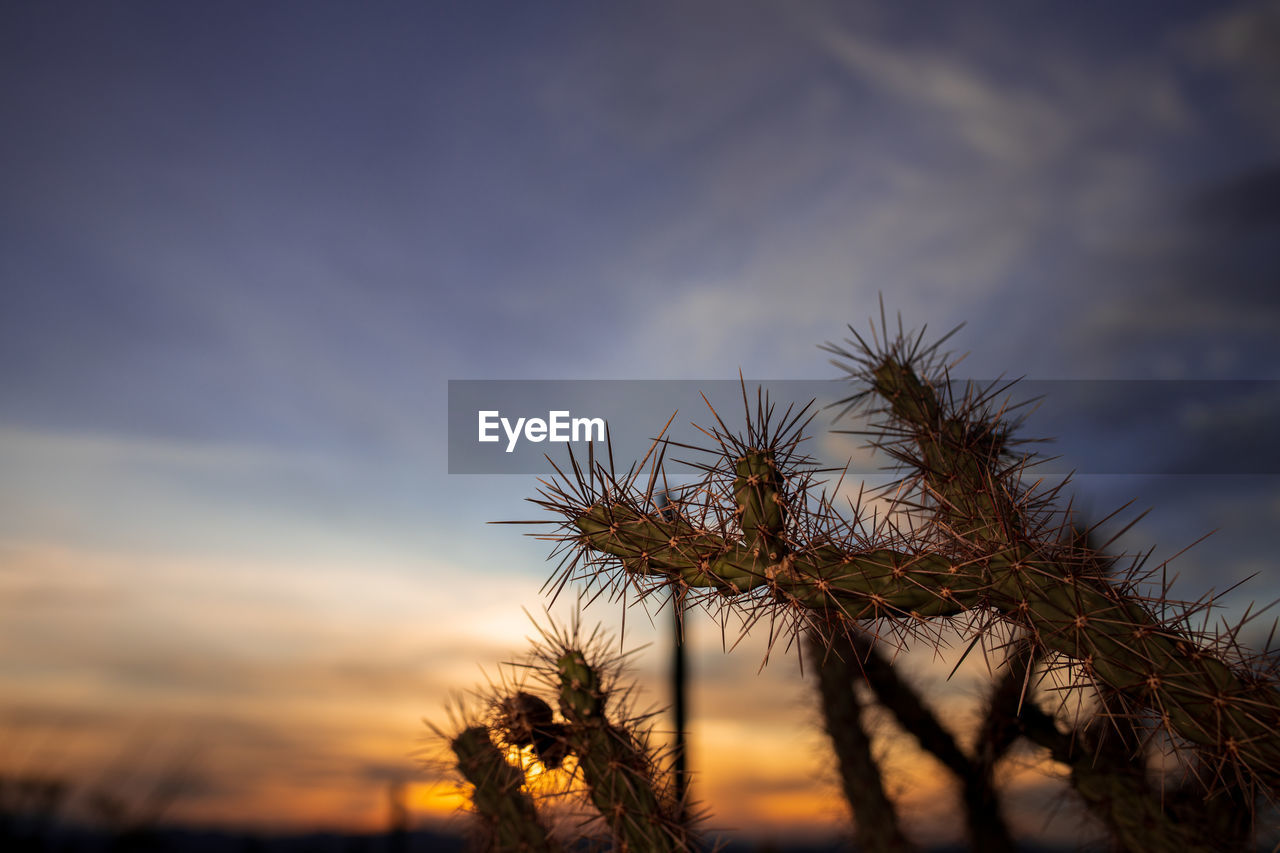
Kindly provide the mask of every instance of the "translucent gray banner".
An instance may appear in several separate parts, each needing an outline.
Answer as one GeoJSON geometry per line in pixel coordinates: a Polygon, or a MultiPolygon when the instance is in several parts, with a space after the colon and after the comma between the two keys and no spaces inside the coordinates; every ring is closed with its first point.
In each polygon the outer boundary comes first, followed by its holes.
{"type": "MultiPolygon", "coordinates": [[[[1247,475],[1280,473],[1280,381],[1023,380],[993,401],[993,406],[1039,398],[1036,404],[1015,411],[1026,419],[1014,437],[1054,439],[1051,443],[1023,447],[1051,459],[1036,470],[1043,474],[1247,475]]],[[[450,474],[548,474],[552,470],[547,458],[566,465],[570,451],[585,460],[588,442],[594,439],[598,458],[607,453],[602,437],[607,426],[615,461],[623,468],[642,457],[671,418],[666,437],[677,443],[706,447],[713,442],[694,426],[719,427],[708,402],[730,430],[737,433],[744,425],[744,390],[738,379],[730,380],[451,380],[448,384],[448,461],[450,474]]],[[[851,474],[882,473],[888,460],[855,451],[861,440],[833,435],[832,431],[866,429],[866,421],[848,415],[837,420],[839,402],[857,389],[840,380],[746,381],[746,396],[754,418],[758,389],[766,393],[780,418],[790,405],[795,411],[812,402],[806,451],[824,464],[850,464],[851,474]]],[[[705,456],[681,447],[668,451],[672,472],[679,474],[679,460],[705,461],[705,456]]],[[[963,393],[965,380],[953,382],[955,394],[963,393]]],[[[973,381],[984,389],[990,381],[973,381]]]]}

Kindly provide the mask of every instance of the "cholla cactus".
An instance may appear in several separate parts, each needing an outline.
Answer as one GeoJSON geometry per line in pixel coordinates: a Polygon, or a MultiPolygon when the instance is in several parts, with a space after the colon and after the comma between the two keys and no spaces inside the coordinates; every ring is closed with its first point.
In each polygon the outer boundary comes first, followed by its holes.
{"type": "Polygon", "coordinates": [[[677,491],[665,485],[662,441],[643,484],[643,462],[621,474],[591,458],[545,486],[534,501],[560,517],[552,537],[563,555],[559,583],[579,580],[645,595],[674,593],[718,607],[749,611],[744,625],[760,617],[798,632],[812,627],[829,642],[874,628],[885,638],[938,638],[943,623],[983,640],[1001,622],[1022,656],[994,695],[986,733],[1001,742],[980,745],[976,756],[946,758],[977,803],[990,794],[990,767],[1016,735],[1029,735],[1072,769],[1072,783],[1131,849],[1139,849],[1124,819],[1144,820],[1150,829],[1144,849],[1194,849],[1196,834],[1187,828],[1216,808],[1243,808],[1280,793],[1280,702],[1276,672],[1236,645],[1237,629],[1213,634],[1192,624],[1202,606],[1178,606],[1162,589],[1155,597],[1144,595],[1140,560],[1121,572],[1055,504],[1061,487],[1042,491],[1023,483],[1029,457],[1015,454],[1012,423],[992,407],[1004,388],[968,389],[956,397],[939,347],[899,333],[895,339],[877,334],[828,348],[863,390],[845,402],[875,418],[871,443],[902,465],[903,477],[886,492],[891,512],[867,522],[860,500],[850,521],[840,516],[818,478],[825,474],[799,451],[811,415],[789,409],[779,417],[763,395],[747,406],[745,431],[735,435],[716,413],[701,482],[677,491]],[[1101,704],[1093,734],[1067,734],[1035,707],[1028,686],[1054,668],[1094,690],[1101,704]],[[1166,738],[1204,783],[1197,798],[1210,806],[1177,814],[1148,789],[1141,754],[1155,737],[1166,738]],[[1102,749],[1102,728],[1121,741],[1105,748],[1135,769],[1112,779],[1085,766],[1083,758],[1102,749]],[[653,501],[658,478],[677,500],[660,512],[653,501]]]}
{"type": "Polygon", "coordinates": [[[1001,725],[1015,716],[1026,669],[1015,664],[1026,659],[1016,654],[992,691],[974,754],[968,755],[910,683],[901,677],[868,635],[851,633],[835,625],[828,636],[811,630],[808,646],[815,661],[824,722],[838,760],[845,794],[854,811],[856,833],[861,847],[867,851],[905,849],[890,806],[878,792],[883,789],[870,755],[860,721],[859,684],[865,685],[882,706],[892,713],[902,729],[954,776],[959,786],[968,833],[974,849],[992,853],[1015,850],[993,783],[993,768],[1019,734],[1016,726],[1001,725]],[[868,837],[868,827],[881,827],[873,836],[868,837]]]}
{"type": "Polygon", "coordinates": [[[503,751],[492,742],[488,728],[481,725],[474,725],[466,728],[452,739],[450,745],[456,757],[458,769],[471,787],[473,808],[479,823],[483,847],[498,851],[527,851],[531,853],[549,853],[560,849],[537,814],[532,799],[525,788],[525,779],[521,770],[508,762],[503,751]]]}
{"type": "Polygon", "coordinates": [[[903,833],[895,806],[886,793],[880,769],[873,755],[872,740],[863,721],[864,704],[859,695],[859,664],[851,643],[829,638],[814,630],[809,637],[810,650],[817,665],[817,679],[825,728],[835,751],[843,792],[853,812],[855,836],[859,849],[871,853],[905,853],[916,849],[903,833]]]}
{"type": "Polygon", "coordinates": [[[568,630],[548,629],[521,668],[528,670],[544,694],[554,696],[561,717],[558,721],[550,703],[528,687],[491,689],[487,704],[492,709],[487,725],[471,725],[451,741],[459,769],[472,785],[474,810],[481,818],[489,849],[501,851],[535,851],[559,849],[546,830],[526,775],[528,763],[511,759],[527,750],[544,773],[560,773],[560,788],[580,794],[604,823],[618,851],[684,851],[693,845],[686,805],[676,799],[666,756],[651,748],[643,717],[631,713],[629,691],[618,680],[625,657],[607,653],[607,639],[598,631],[583,639],[575,622],[568,630]]]}

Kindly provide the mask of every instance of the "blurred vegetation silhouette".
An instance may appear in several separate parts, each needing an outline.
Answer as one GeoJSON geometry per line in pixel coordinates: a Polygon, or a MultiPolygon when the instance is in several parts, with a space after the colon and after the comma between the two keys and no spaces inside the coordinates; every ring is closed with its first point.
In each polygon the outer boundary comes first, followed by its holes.
{"type": "MultiPolygon", "coordinates": [[[[582,595],[685,601],[704,606],[722,621],[786,640],[812,670],[859,850],[915,850],[884,779],[867,713],[873,706],[884,712],[953,778],[970,849],[1000,853],[1027,843],[1010,829],[1000,769],[1015,751],[1053,767],[1114,849],[1129,851],[1240,851],[1252,849],[1259,831],[1273,832],[1280,781],[1280,697],[1275,656],[1249,651],[1239,637],[1257,613],[1216,629],[1208,619],[1213,593],[1191,603],[1173,599],[1161,566],[1110,554],[1096,527],[1084,527],[1063,497],[1065,480],[1049,485],[1033,476],[1037,458],[1014,433],[1021,423],[1004,385],[953,384],[949,357],[920,334],[889,334],[883,311],[871,334],[824,347],[857,387],[841,406],[868,416],[870,427],[855,431],[899,467],[895,483],[850,498],[841,490],[843,471],[821,468],[801,451],[813,409],[777,411],[765,395],[743,393],[744,427],[733,432],[714,408],[706,447],[681,446],[660,436],[645,458],[621,471],[608,459],[571,457],[532,501],[551,514],[549,538],[560,563],[552,588],[578,584],[582,595]],[[973,733],[952,731],[891,656],[909,645],[937,650],[957,634],[987,657],[993,674],[973,733]],[[671,447],[693,453],[702,477],[692,485],[672,486],[663,463],[671,447]]],[[[616,850],[683,850],[700,846],[699,812],[675,793],[670,757],[653,748],[646,720],[630,711],[617,658],[576,626],[547,629],[526,665],[535,687],[516,679],[490,688],[480,709],[462,715],[447,735],[473,806],[481,850],[559,850],[581,838],[616,850]]]]}
{"type": "Polygon", "coordinates": [[[78,850],[139,851],[161,849],[158,833],[166,812],[192,779],[188,758],[174,758],[155,774],[136,773],[145,763],[140,755],[127,751],[118,758],[103,780],[95,783],[77,783],[64,776],[41,770],[13,770],[0,776],[0,849],[27,851],[78,850]]]}
{"type": "Polygon", "coordinates": [[[405,853],[461,851],[462,841],[455,836],[412,827],[403,779],[387,780],[387,823],[385,832],[368,834],[342,834],[329,832],[252,834],[242,828],[208,829],[168,823],[166,817],[172,807],[197,783],[188,759],[172,758],[152,775],[140,750],[124,751],[98,782],[75,782],[70,777],[35,771],[15,771],[0,775],[0,851],[19,853],[405,853]]]}

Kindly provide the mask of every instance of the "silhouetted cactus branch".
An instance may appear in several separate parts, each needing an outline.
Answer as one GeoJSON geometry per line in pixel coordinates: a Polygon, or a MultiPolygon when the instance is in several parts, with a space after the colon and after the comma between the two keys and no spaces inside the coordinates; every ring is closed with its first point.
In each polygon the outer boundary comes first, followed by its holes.
{"type": "Polygon", "coordinates": [[[612,724],[605,716],[606,695],[600,673],[579,649],[564,649],[555,661],[560,683],[560,709],[566,720],[567,746],[575,754],[592,802],[608,824],[620,850],[643,851],[675,851],[687,849],[687,834],[676,807],[664,802],[659,790],[654,762],[626,728],[612,724]]]}
{"type": "Polygon", "coordinates": [[[1113,729],[1100,727],[1097,733],[1081,730],[1064,734],[1051,716],[1033,706],[1026,708],[1021,718],[1022,730],[1032,742],[1047,749],[1055,760],[1069,767],[1072,785],[1096,817],[1108,826],[1119,848],[1134,853],[1205,853],[1244,850],[1250,822],[1242,829],[1238,821],[1214,819],[1214,812],[1251,812],[1251,805],[1220,791],[1211,800],[1188,803],[1179,815],[1171,808],[1172,798],[1152,788],[1144,762],[1134,755],[1130,746],[1120,740],[1113,729]]]}
{"type": "Polygon", "coordinates": [[[570,630],[548,629],[524,666],[555,696],[561,720],[546,700],[526,689],[495,688],[488,702],[492,710],[489,725],[471,725],[450,742],[459,768],[472,787],[474,805],[497,851],[558,849],[539,846],[538,838],[550,839],[526,783],[527,764],[514,758],[527,748],[547,772],[560,772],[564,783],[578,788],[606,825],[618,851],[685,851],[694,847],[686,804],[676,799],[668,763],[649,749],[647,733],[639,729],[641,720],[627,712],[627,691],[617,687],[622,658],[604,653],[604,638],[598,631],[584,642],[575,621],[570,630]]]}
{"type": "Polygon", "coordinates": [[[816,667],[824,726],[835,752],[843,792],[853,812],[855,839],[860,849],[872,853],[916,850],[902,832],[896,809],[885,791],[880,770],[872,753],[872,741],[863,723],[863,708],[856,689],[861,676],[852,645],[823,635],[816,628],[811,630],[809,648],[816,667]]]}
{"type": "Polygon", "coordinates": [[[992,853],[1014,850],[1013,842],[1001,813],[1000,804],[992,782],[992,764],[969,758],[913,687],[904,680],[876,647],[872,639],[863,634],[842,632],[834,638],[832,650],[853,663],[844,665],[856,678],[860,676],[872,691],[879,703],[892,713],[904,731],[914,737],[921,748],[932,755],[952,773],[960,784],[968,833],[974,849],[992,853]]]}
{"type": "Polygon", "coordinates": [[[558,851],[560,846],[553,842],[538,815],[531,798],[525,789],[525,778],[520,769],[511,765],[502,752],[490,739],[489,731],[485,726],[474,725],[466,728],[452,740],[451,747],[457,759],[457,767],[471,787],[473,808],[483,827],[488,847],[495,851],[558,851]]]}

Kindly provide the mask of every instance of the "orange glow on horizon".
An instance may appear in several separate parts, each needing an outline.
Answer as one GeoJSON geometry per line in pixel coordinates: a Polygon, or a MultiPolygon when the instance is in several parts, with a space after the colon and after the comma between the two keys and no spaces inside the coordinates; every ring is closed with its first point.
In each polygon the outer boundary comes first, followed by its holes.
{"type": "MultiPolygon", "coordinates": [[[[0,653],[0,667],[6,667],[6,705],[0,708],[0,737],[24,747],[0,755],[0,773],[20,774],[40,767],[89,789],[123,767],[146,779],[163,775],[168,758],[190,754],[191,785],[165,814],[170,822],[272,831],[382,831],[389,824],[391,785],[404,784],[404,802],[416,824],[455,826],[467,791],[452,778],[447,747],[422,724],[423,716],[440,720],[450,694],[482,682],[500,661],[523,655],[531,627],[515,599],[527,597],[522,589],[482,610],[473,588],[432,587],[437,612],[429,619],[400,600],[411,587],[401,576],[368,568],[311,585],[313,572],[295,566],[102,554],[50,546],[8,543],[1,552],[0,597],[26,600],[0,628],[9,649],[35,650],[24,656],[0,653]],[[333,616],[348,586],[363,588],[362,608],[333,616]],[[74,618],[78,632],[49,629],[74,618]],[[132,752],[149,757],[136,768],[132,752]]],[[[846,831],[848,818],[826,739],[819,727],[812,689],[785,654],[759,668],[766,642],[754,635],[726,656],[716,626],[694,624],[690,755],[693,798],[709,813],[706,828],[777,837],[822,836],[846,831]]],[[[946,841],[956,799],[945,774],[894,727],[876,728],[890,788],[912,819],[946,841]]],[[[642,700],[659,705],[666,692],[661,643],[636,659],[635,679],[642,700]]],[[[528,755],[522,755],[535,793],[552,803],[565,789],[566,771],[547,773],[528,755]]],[[[949,724],[965,720],[972,701],[951,695],[937,705],[949,724]]],[[[1045,776],[1023,770],[1009,776],[1011,787],[1042,784],[1045,776]]],[[[667,717],[652,719],[660,746],[667,717]]],[[[925,678],[944,665],[925,660],[925,678]]]]}

